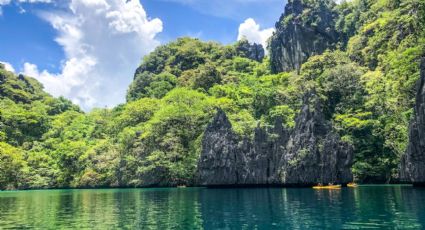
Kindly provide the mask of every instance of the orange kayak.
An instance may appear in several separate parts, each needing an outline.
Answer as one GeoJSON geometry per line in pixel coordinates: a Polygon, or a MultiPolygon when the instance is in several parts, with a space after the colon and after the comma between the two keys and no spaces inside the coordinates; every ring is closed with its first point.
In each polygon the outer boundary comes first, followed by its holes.
{"type": "Polygon", "coordinates": [[[348,182],[347,187],[351,187],[354,188],[359,186],[355,183],[349,183],[348,182]]]}
{"type": "Polygon", "coordinates": [[[316,185],[318,186],[313,186],[313,189],[341,189],[341,185],[316,185]]]}

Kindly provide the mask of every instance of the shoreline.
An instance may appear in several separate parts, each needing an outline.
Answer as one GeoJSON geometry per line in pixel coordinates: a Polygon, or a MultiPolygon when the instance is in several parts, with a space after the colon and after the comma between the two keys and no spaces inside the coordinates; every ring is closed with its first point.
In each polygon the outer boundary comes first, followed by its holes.
{"type": "MultiPolygon", "coordinates": [[[[138,187],[97,187],[87,188],[89,187],[83,188],[82,187],[76,188],[67,187],[59,188],[42,188],[28,189],[6,190],[0,190],[0,192],[10,192],[33,191],[43,191],[66,190],[107,190],[124,189],[128,190],[135,189],[179,189],[195,188],[214,189],[274,189],[278,188],[291,189],[300,189],[311,188],[315,185],[235,185],[217,185],[215,186],[188,186],[184,187],[170,186],[160,186],[138,187]]],[[[365,187],[388,186],[399,186],[417,188],[422,189],[420,188],[425,188],[425,184],[401,183],[367,183],[363,184],[356,184],[360,187],[365,187]]],[[[344,188],[347,188],[346,184],[341,186],[344,188]]]]}

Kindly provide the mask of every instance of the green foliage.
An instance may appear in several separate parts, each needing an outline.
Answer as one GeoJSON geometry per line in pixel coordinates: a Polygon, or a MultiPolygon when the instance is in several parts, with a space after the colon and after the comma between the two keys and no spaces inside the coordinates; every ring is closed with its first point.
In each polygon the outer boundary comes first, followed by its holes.
{"type": "Polygon", "coordinates": [[[5,143],[0,142],[0,190],[5,189],[14,189],[19,188],[25,186],[24,182],[25,183],[27,171],[26,163],[23,158],[23,154],[22,151],[16,148],[5,143]]]}
{"type": "Polygon", "coordinates": [[[81,170],[80,176],[78,180],[75,185],[77,187],[91,188],[96,187],[103,187],[118,186],[119,184],[117,171],[119,170],[120,156],[119,146],[108,139],[103,139],[105,140],[100,140],[80,157],[82,161],[86,162],[85,169],[81,170]]]}
{"type": "Polygon", "coordinates": [[[408,125],[416,91],[415,85],[419,75],[419,58],[424,55],[424,19],[425,2],[421,0],[398,1],[394,0],[381,0],[377,1],[364,0],[345,4],[352,9],[351,14],[356,14],[355,18],[359,19],[356,23],[357,34],[349,39],[347,52],[351,59],[370,69],[361,77],[368,95],[364,104],[364,111],[370,111],[369,120],[374,122],[370,129],[369,134],[358,134],[358,142],[364,142],[363,147],[358,150],[357,161],[353,169],[358,179],[366,181],[389,181],[397,177],[397,169],[400,157],[407,148],[408,134],[408,125]]]}
{"type": "Polygon", "coordinates": [[[211,63],[207,63],[206,65],[203,65],[198,68],[194,70],[192,70],[184,71],[179,79],[180,85],[184,87],[189,87],[193,89],[202,89],[206,91],[210,88],[216,84],[219,84],[221,81],[221,74],[217,69],[215,65],[211,63]]]}
{"type": "Polygon", "coordinates": [[[17,103],[29,103],[36,100],[41,100],[45,97],[49,97],[46,93],[42,91],[42,86],[39,82],[32,78],[21,75],[17,76],[16,77],[13,73],[0,68],[0,99],[8,98],[12,100],[17,103]]]}
{"type": "Polygon", "coordinates": [[[42,134],[48,130],[49,126],[49,118],[47,115],[47,107],[38,101],[32,103],[28,105],[17,104],[9,99],[4,99],[0,101],[0,130],[4,133],[6,142],[7,142],[13,145],[21,145],[26,142],[30,142],[41,138],[42,134]]]}
{"type": "Polygon", "coordinates": [[[211,42],[202,42],[198,39],[186,38],[181,38],[176,41],[164,46],[159,47],[149,55],[145,57],[143,62],[136,72],[133,82],[129,88],[127,96],[127,101],[133,101],[145,97],[150,97],[161,98],[169,91],[176,86],[176,78],[180,78],[181,85],[194,88],[202,88],[206,90],[216,83],[220,83],[220,71],[217,66],[222,66],[223,62],[237,55],[234,46],[222,46],[217,43],[211,42]],[[168,73],[167,76],[156,76],[156,75],[168,73]]]}
{"type": "Polygon", "coordinates": [[[213,116],[215,103],[205,94],[199,92],[183,88],[177,88],[169,93],[159,101],[159,109],[153,113],[152,117],[146,122],[141,123],[135,127],[136,137],[133,136],[125,148],[130,150],[132,156],[124,161],[130,171],[126,173],[129,176],[124,179],[130,184],[138,186],[145,185],[153,185],[147,183],[155,183],[155,185],[172,185],[193,183],[195,170],[199,152],[200,144],[197,140],[202,134],[209,120],[213,116]],[[144,181],[143,178],[151,178],[156,176],[157,179],[150,182],[144,181]],[[136,164],[134,168],[129,165],[136,164]]]}

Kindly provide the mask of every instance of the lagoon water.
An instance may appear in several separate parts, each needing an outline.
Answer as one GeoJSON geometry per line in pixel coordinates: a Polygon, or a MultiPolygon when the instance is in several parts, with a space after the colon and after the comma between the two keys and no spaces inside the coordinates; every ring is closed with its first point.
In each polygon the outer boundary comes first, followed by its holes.
{"type": "Polygon", "coordinates": [[[344,188],[340,190],[315,190],[307,188],[212,189],[200,188],[130,189],[80,190],[60,190],[0,192],[0,229],[162,229],[324,229],[389,229],[425,229],[425,189],[414,188],[410,186],[361,186],[357,188],[344,188]]]}

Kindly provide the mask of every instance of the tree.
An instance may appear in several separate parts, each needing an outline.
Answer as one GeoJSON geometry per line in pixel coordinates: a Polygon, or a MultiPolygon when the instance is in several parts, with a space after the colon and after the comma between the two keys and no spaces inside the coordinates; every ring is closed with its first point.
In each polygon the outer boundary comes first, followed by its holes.
{"type": "Polygon", "coordinates": [[[5,143],[0,142],[0,190],[7,189],[14,189],[21,188],[25,186],[26,180],[27,168],[26,163],[23,158],[23,152],[16,148],[5,143]]]}

